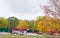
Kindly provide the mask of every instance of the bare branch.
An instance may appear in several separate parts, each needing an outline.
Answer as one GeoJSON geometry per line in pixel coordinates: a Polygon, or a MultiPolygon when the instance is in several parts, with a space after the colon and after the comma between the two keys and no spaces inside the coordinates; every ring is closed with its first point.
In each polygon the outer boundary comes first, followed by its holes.
{"type": "Polygon", "coordinates": [[[51,2],[50,6],[43,6],[44,12],[46,14],[53,15],[54,17],[58,16],[56,17],[60,17],[60,0],[49,0],[50,4],[51,2]],[[55,10],[55,11],[54,12],[54,10],[55,10]]]}

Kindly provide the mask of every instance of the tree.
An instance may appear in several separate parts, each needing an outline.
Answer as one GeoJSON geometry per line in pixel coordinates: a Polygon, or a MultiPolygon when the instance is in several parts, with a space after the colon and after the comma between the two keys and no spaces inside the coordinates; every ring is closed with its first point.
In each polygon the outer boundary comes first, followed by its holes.
{"type": "Polygon", "coordinates": [[[37,30],[38,26],[38,22],[42,20],[42,17],[40,16],[38,16],[36,20],[35,19],[33,29],[36,30],[37,30]]]}
{"type": "Polygon", "coordinates": [[[49,16],[46,15],[42,17],[39,16],[37,20],[35,20],[34,25],[34,29],[38,30],[40,32],[44,33],[48,33],[50,31],[51,32],[56,31],[53,33],[58,32],[60,33],[60,19],[59,19],[55,17],[53,18],[49,16]],[[51,28],[52,28],[52,29],[51,30],[51,28]]]}
{"type": "Polygon", "coordinates": [[[60,33],[60,19],[56,18],[52,18],[51,22],[52,20],[51,24],[52,22],[51,27],[53,28],[58,32],[60,33]]]}
{"type": "Polygon", "coordinates": [[[9,17],[8,20],[10,28],[11,27],[15,27],[19,24],[19,20],[15,17],[9,17]]]}
{"type": "Polygon", "coordinates": [[[34,23],[33,29],[36,30],[37,30],[37,22],[39,21],[35,20],[34,23]]]}
{"type": "Polygon", "coordinates": [[[17,28],[22,29],[27,29],[28,28],[28,24],[26,20],[21,20],[20,22],[19,20],[19,25],[17,25],[17,28]]]}
{"type": "Polygon", "coordinates": [[[43,15],[42,20],[38,21],[38,23],[37,27],[38,25],[37,30],[39,30],[39,32],[47,33],[50,26],[50,25],[51,20],[50,22],[51,18],[48,16],[44,16],[43,15]]]}
{"type": "Polygon", "coordinates": [[[43,17],[42,16],[38,16],[37,19],[38,21],[42,21],[43,19],[43,17]]]}
{"type": "Polygon", "coordinates": [[[8,28],[8,20],[2,17],[0,17],[0,28],[8,28]]]}
{"type": "Polygon", "coordinates": [[[44,12],[45,14],[54,16],[55,17],[60,17],[60,0],[49,0],[50,3],[49,6],[43,6],[44,12]]]}
{"type": "Polygon", "coordinates": [[[46,33],[48,32],[48,25],[46,25],[44,20],[43,20],[39,22],[38,21],[38,25],[37,30],[39,30],[39,32],[46,33]]]}
{"type": "Polygon", "coordinates": [[[33,29],[34,24],[34,20],[30,20],[29,23],[29,29],[33,29]]]}

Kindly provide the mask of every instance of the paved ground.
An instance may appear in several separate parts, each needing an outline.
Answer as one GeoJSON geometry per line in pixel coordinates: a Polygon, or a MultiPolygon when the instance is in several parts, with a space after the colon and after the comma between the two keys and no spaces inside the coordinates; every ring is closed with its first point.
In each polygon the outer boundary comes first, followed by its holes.
{"type": "Polygon", "coordinates": [[[0,32],[0,34],[9,34],[11,33],[4,32],[0,32]]]}
{"type": "Polygon", "coordinates": [[[44,35],[39,35],[35,33],[27,33],[27,35],[34,36],[42,36],[44,35]]]}
{"type": "Polygon", "coordinates": [[[0,34],[0,38],[60,38],[60,37],[52,36],[46,36],[48,35],[44,36],[34,36],[24,35],[20,35],[8,34],[0,34]]]}
{"type": "Polygon", "coordinates": [[[57,38],[59,37],[60,38],[60,35],[40,35],[33,33],[28,33],[25,35],[24,35],[12,34],[5,32],[0,32],[0,38],[4,37],[2,36],[7,37],[13,37],[18,36],[16,38],[21,36],[23,38],[23,37],[27,38],[25,37],[29,37],[33,38],[31,37],[35,38],[37,37],[40,38],[38,37],[46,38],[44,37],[49,38],[54,38],[52,37],[57,38]]]}
{"type": "Polygon", "coordinates": [[[0,38],[41,38],[43,37],[35,36],[30,36],[24,35],[20,35],[8,34],[0,34],[0,38]]]}
{"type": "MultiPolygon", "coordinates": [[[[44,35],[39,35],[35,33],[26,33],[28,34],[23,34],[25,35],[36,36],[42,36],[44,35]]],[[[11,33],[4,32],[0,32],[0,34],[9,34],[11,33]]],[[[14,35],[16,35],[15,33],[14,35]]]]}

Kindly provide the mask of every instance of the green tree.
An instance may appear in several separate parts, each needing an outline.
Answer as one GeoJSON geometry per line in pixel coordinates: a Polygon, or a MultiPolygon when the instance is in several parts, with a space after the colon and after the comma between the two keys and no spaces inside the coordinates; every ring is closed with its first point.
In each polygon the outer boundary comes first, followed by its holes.
{"type": "Polygon", "coordinates": [[[15,27],[19,24],[19,20],[15,17],[9,17],[8,20],[10,27],[15,27]]]}
{"type": "Polygon", "coordinates": [[[36,30],[37,30],[37,27],[38,23],[37,25],[38,21],[34,21],[34,24],[33,29],[36,30]]]}

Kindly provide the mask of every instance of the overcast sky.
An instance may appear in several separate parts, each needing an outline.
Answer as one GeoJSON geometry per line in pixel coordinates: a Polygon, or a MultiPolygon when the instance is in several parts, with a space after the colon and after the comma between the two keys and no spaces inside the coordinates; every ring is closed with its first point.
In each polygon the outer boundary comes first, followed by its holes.
{"type": "Polygon", "coordinates": [[[26,19],[31,20],[36,19],[36,17],[41,15],[42,17],[44,15],[42,10],[40,9],[40,5],[46,5],[47,4],[47,0],[0,0],[0,17],[3,17],[7,18],[11,16],[14,16],[20,19],[26,19]]]}

